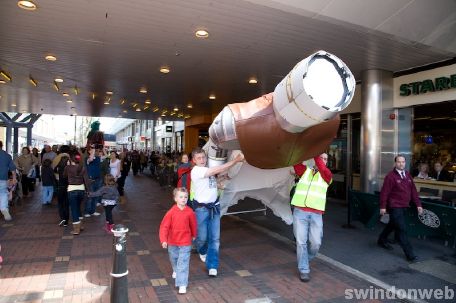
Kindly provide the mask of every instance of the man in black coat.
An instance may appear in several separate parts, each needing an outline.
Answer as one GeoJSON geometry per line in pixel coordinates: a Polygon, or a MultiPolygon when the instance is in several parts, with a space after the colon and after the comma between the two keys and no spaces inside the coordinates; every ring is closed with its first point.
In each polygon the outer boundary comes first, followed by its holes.
{"type": "Polygon", "coordinates": [[[436,180],[439,181],[452,182],[453,180],[452,176],[450,174],[447,170],[443,169],[442,163],[438,161],[434,163],[434,169],[435,173],[432,177],[436,180]]]}

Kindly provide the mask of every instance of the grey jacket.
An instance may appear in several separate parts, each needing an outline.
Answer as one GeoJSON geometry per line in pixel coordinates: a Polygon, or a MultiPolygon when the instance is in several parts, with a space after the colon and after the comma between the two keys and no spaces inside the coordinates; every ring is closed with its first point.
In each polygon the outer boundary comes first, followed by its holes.
{"type": "Polygon", "coordinates": [[[89,193],[89,197],[92,197],[101,196],[103,200],[112,200],[119,201],[119,194],[116,186],[106,186],[106,185],[94,192],[89,193]]]}

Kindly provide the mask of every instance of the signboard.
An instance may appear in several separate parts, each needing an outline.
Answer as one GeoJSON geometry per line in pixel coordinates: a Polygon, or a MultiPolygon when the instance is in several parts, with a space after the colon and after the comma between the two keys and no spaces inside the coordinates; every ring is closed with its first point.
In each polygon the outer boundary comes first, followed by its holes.
{"type": "Polygon", "coordinates": [[[173,131],[173,127],[171,126],[166,126],[166,132],[172,132],[173,131]]]}
{"type": "Polygon", "coordinates": [[[453,74],[448,77],[438,77],[434,79],[427,79],[422,81],[418,81],[406,84],[400,84],[400,96],[406,96],[423,94],[428,92],[432,92],[446,90],[452,88],[456,88],[456,74],[453,74]]]}

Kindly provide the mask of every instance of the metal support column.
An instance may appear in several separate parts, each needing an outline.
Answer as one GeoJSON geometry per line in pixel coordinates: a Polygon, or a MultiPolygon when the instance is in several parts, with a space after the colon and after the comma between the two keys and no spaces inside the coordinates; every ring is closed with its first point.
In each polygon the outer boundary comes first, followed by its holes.
{"type": "Polygon", "coordinates": [[[18,127],[14,127],[13,136],[13,148],[12,152],[14,156],[15,155],[19,154],[19,139],[18,141],[19,135],[19,129],[18,127]]]}
{"type": "Polygon", "coordinates": [[[5,142],[4,147],[5,145],[5,150],[8,154],[12,154],[12,144],[11,140],[12,132],[12,128],[10,124],[7,124],[6,127],[6,135],[5,142]]]}
{"type": "Polygon", "coordinates": [[[33,123],[32,125],[27,127],[27,139],[26,137],[27,143],[26,143],[29,148],[32,144],[32,131],[33,123]]]}

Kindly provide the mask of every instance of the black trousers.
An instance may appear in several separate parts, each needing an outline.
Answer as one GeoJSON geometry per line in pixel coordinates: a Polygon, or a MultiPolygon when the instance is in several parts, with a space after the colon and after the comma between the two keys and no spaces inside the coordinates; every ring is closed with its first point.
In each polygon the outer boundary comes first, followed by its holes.
{"type": "Polygon", "coordinates": [[[29,193],[34,191],[34,188],[32,183],[32,179],[27,177],[26,175],[22,175],[21,183],[22,185],[22,189],[23,195],[28,195],[29,193]]]}
{"type": "Polygon", "coordinates": [[[125,181],[127,176],[125,175],[121,175],[117,180],[117,185],[118,191],[120,196],[123,196],[124,194],[124,189],[125,181]]]}
{"type": "Polygon", "coordinates": [[[61,220],[69,221],[69,203],[67,190],[67,186],[65,185],[60,186],[59,184],[57,193],[58,203],[58,207],[60,219],[61,220]]]}
{"type": "Polygon", "coordinates": [[[104,207],[105,211],[106,221],[110,223],[108,224],[114,224],[112,216],[112,212],[113,208],[117,205],[107,205],[105,206],[104,207]]]}
{"type": "Polygon", "coordinates": [[[405,218],[408,208],[392,208],[388,210],[390,218],[389,222],[384,229],[380,235],[378,241],[384,243],[386,243],[389,234],[394,231],[396,240],[398,241],[405,254],[408,259],[410,259],[414,257],[413,249],[408,239],[406,231],[406,222],[405,218]]]}

